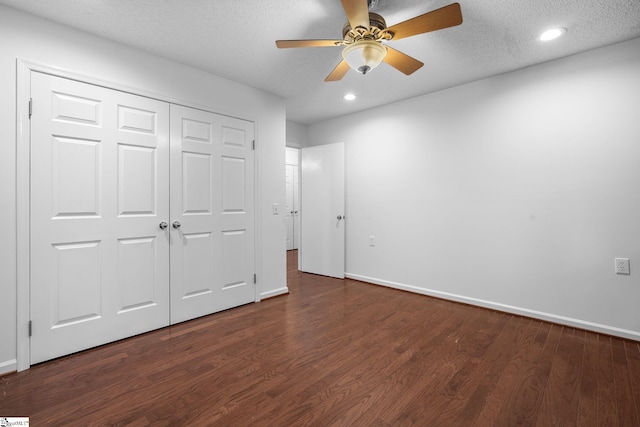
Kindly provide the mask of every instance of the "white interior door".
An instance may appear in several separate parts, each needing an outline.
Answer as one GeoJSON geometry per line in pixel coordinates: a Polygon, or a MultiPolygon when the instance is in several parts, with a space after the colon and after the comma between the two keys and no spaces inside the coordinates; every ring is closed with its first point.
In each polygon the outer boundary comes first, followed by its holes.
{"type": "Polygon", "coordinates": [[[300,183],[299,166],[294,164],[293,169],[293,240],[293,249],[299,249],[300,224],[300,190],[299,181],[300,183]]]}
{"type": "Polygon", "coordinates": [[[286,249],[291,250],[295,249],[295,238],[294,219],[295,215],[294,206],[294,165],[285,165],[285,181],[286,195],[285,216],[286,238],[286,249]]]}
{"type": "Polygon", "coordinates": [[[344,278],[345,266],[344,254],[345,244],[344,193],[344,143],[338,143],[301,149],[302,150],[301,213],[300,270],[307,272],[340,278],[344,278]]]}
{"type": "Polygon", "coordinates": [[[158,225],[169,218],[169,146],[168,142],[169,104],[104,88],[39,73],[32,73],[31,86],[33,105],[31,132],[30,298],[33,333],[30,343],[32,364],[168,325],[169,318],[169,229],[163,230],[158,225]]]}
{"type": "Polygon", "coordinates": [[[176,105],[171,105],[171,293],[171,322],[176,323],[254,301],[256,297],[254,281],[254,153],[252,146],[254,135],[254,123],[176,105]]]}

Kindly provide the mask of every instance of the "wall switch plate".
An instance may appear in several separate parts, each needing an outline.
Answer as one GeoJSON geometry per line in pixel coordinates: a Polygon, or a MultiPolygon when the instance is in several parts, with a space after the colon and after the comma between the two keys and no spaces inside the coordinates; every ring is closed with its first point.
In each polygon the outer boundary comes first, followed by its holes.
{"type": "Polygon", "coordinates": [[[615,258],[615,266],[616,274],[629,275],[630,275],[630,271],[629,260],[628,258],[615,258]]]}
{"type": "Polygon", "coordinates": [[[273,215],[278,215],[279,213],[279,204],[277,203],[273,203],[272,206],[272,211],[273,215]]]}
{"type": "Polygon", "coordinates": [[[369,236],[369,245],[373,247],[375,246],[375,236],[369,236]]]}

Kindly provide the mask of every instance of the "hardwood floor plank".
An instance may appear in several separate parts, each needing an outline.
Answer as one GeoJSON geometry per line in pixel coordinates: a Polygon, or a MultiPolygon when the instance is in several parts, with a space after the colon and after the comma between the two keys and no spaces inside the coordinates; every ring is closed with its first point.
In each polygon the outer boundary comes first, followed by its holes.
{"type": "Polygon", "coordinates": [[[598,334],[590,332],[585,332],[585,340],[580,381],[577,421],[577,425],[582,426],[597,426],[598,422],[597,399],[598,399],[597,382],[598,371],[597,366],[598,338],[598,334]]]}
{"type": "Polygon", "coordinates": [[[627,364],[629,371],[630,380],[634,405],[637,419],[640,419],[640,347],[638,343],[625,340],[624,343],[627,364]]]}
{"type": "Polygon", "coordinates": [[[615,388],[615,399],[617,406],[618,421],[620,426],[635,425],[640,425],[640,421],[637,416],[630,379],[630,372],[628,366],[626,354],[623,340],[618,338],[612,338],[612,353],[613,369],[615,388]]]}
{"type": "Polygon", "coordinates": [[[478,426],[490,426],[497,425],[497,420],[508,400],[514,387],[515,381],[519,373],[527,367],[527,358],[536,337],[539,331],[544,325],[542,322],[531,319],[524,319],[522,326],[513,341],[513,356],[509,359],[500,376],[497,383],[493,388],[486,398],[486,403],[474,424],[478,426]]]}
{"type": "Polygon", "coordinates": [[[575,426],[577,421],[576,417],[578,402],[578,396],[584,348],[584,333],[571,328],[564,327],[555,356],[553,360],[538,417],[537,425],[541,427],[552,425],[575,426]]]}
{"type": "Polygon", "coordinates": [[[453,400],[458,399],[464,399],[465,386],[473,384],[470,379],[477,370],[477,366],[487,353],[495,339],[504,326],[505,317],[494,312],[488,310],[466,324],[458,327],[461,332],[456,339],[455,345],[450,349],[450,353],[445,356],[448,361],[446,368],[450,370],[447,376],[438,375],[443,381],[434,381],[417,396],[408,408],[412,416],[400,418],[408,420],[412,423],[424,423],[428,425],[439,425],[438,419],[453,400]],[[430,401],[429,405],[424,405],[424,401],[430,401]]]}
{"type": "MultiPolygon", "coordinates": [[[[270,426],[416,426],[613,425],[637,425],[640,405],[640,347],[638,343],[530,319],[349,280],[342,280],[301,273],[291,267],[287,279],[289,294],[186,322],[35,366],[24,372],[0,377],[0,415],[29,416],[32,425],[153,426],[189,425],[270,426]]],[[[295,264],[297,254],[292,250],[286,258],[295,264]]]]}
{"type": "MultiPolygon", "coordinates": [[[[440,351],[447,345],[447,337],[456,331],[456,327],[449,322],[438,322],[427,336],[434,337],[426,341],[416,337],[415,344],[410,347],[397,358],[384,366],[381,364],[370,369],[364,366],[359,367],[355,375],[362,383],[362,387],[354,394],[353,399],[361,403],[356,409],[350,401],[343,401],[332,408],[346,411],[340,422],[349,424],[355,421],[363,414],[367,414],[368,418],[381,419],[395,426],[396,421],[390,422],[396,415],[404,414],[408,399],[420,392],[431,377],[430,371],[421,368],[425,364],[434,364],[438,363],[440,351]],[[388,395],[402,396],[402,399],[388,400],[388,395]]],[[[328,418],[329,423],[339,423],[338,419],[328,418]]]]}
{"type": "Polygon", "coordinates": [[[597,342],[597,413],[598,425],[605,426],[618,426],[617,402],[615,400],[615,387],[613,369],[611,337],[599,335],[597,342]]]}
{"type": "Polygon", "coordinates": [[[500,329],[490,347],[481,360],[471,359],[463,371],[468,372],[467,379],[463,381],[447,406],[442,411],[440,415],[434,422],[434,426],[471,425],[477,420],[484,407],[490,392],[494,389],[507,362],[513,357],[515,346],[513,345],[526,328],[527,323],[525,318],[516,318],[505,313],[501,321],[505,325],[500,329]]]}
{"type": "MultiPolygon", "coordinates": [[[[353,369],[345,374],[341,380],[356,385],[352,380],[357,380],[359,385],[366,383],[366,387],[357,387],[353,392],[361,391],[366,395],[373,388],[372,384],[379,385],[380,379],[385,373],[385,370],[376,369],[375,363],[375,359],[380,359],[380,347],[375,345],[371,354],[373,366],[369,363],[363,363],[363,358],[361,354],[355,353],[352,357],[355,364],[353,369]]],[[[450,333],[456,328],[446,321],[446,317],[441,314],[440,320],[445,320],[433,325],[436,332],[441,331],[436,334],[433,330],[429,333],[430,341],[424,342],[418,341],[418,349],[409,348],[405,353],[408,352],[411,356],[410,360],[415,360],[417,356],[426,348],[431,352],[435,351],[439,344],[439,337],[442,335],[441,328],[448,328],[443,333],[450,333]]],[[[330,397],[321,403],[311,413],[306,414],[305,423],[310,423],[314,422],[327,423],[331,423],[331,415],[328,411],[338,409],[341,401],[345,397],[342,395],[335,395],[330,397]]],[[[388,331],[391,337],[397,336],[397,331],[393,329],[388,331]]],[[[405,395],[411,392],[404,388],[401,392],[405,395]]],[[[349,399],[349,409],[352,405],[352,399],[358,399],[353,397],[349,399]]],[[[417,332],[424,332],[420,330],[417,332]]]]}
{"type": "Polygon", "coordinates": [[[428,423],[428,421],[422,419],[422,414],[425,407],[425,402],[429,402],[429,406],[435,405],[439,407],[444,405],[443,400],[447,398],[443,394],[446,386],[469,358],[468,354],[457,351],[459,343],[467,339],[468,335],[464,332],[477,321],[481,321],[479,317],[487,313],[478,313],[466,319],[461,319],[457,322],[453,333],[443,336],[442,345],[433,351],[425,354],[417,360],[416,370],[425,381],[417,384],[419,392],[412,396],[410,395],[405,398],[405,405],[400,416],[393,420],[392,425],[414,425],[421,422],[428,423]]]}
{"type": "Polygon", "coordinates": [[[513,389],[497,420],[497,425],[535,425],[538,413],[551,364],[551,361],[555,354],[562,328],[561,326],[545,324],[539,331],[525,359],[525,367],[518,374],[513,383],[513,389]]]}

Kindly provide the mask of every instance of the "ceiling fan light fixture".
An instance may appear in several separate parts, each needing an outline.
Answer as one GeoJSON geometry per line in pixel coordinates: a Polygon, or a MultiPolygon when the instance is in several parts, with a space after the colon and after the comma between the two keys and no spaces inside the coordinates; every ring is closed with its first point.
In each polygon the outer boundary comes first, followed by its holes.
{"type": "Polygon", "coordinates": [[[361,40],[345,47],[342,53],[343,58],[351,68],[360,73],[365,74],[378,66],[383,60],[387,53],[386,48],[379,42],[368,40],[361,40]]]}

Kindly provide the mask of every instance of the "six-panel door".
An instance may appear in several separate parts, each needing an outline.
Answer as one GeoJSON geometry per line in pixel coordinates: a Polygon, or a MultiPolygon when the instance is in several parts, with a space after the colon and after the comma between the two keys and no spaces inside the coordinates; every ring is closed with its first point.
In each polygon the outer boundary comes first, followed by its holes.
{"type": "Polygon", "coordinates": [[[177,228],[172,234],[171,257],[171,319],[173,323],[237,306],[256,300],[253,280],[254,264],[254,211],[253,192],[254,182],[253,123],[186,107],[171,105],[171,217],[177,228]]]}
{"type": "Polygon", "coordinates": [[[153,329],[169,325],[169,233],[159,229],[158,224],[168,218],[169,153],[168,144],[169,105],[158,101],[39,73],[32,73],[33,112],[31,146],[31,315],[33,326],[31,345],[31,364],[153,329]]]}
{"type": "Polygon", "coordinates": [[[32,364],[249,302],[256,298],[253,284],[254,244],[252,123],[208,113],[194,121],[192,116],[201,112],[114,90],[34,72],[31,81],[34,110],[31,125],[31,247],[30,292],[33,333],[31,340],[31,360],[32,364]],[[173,125],[171,145],[169,124],[173,125]]]}

